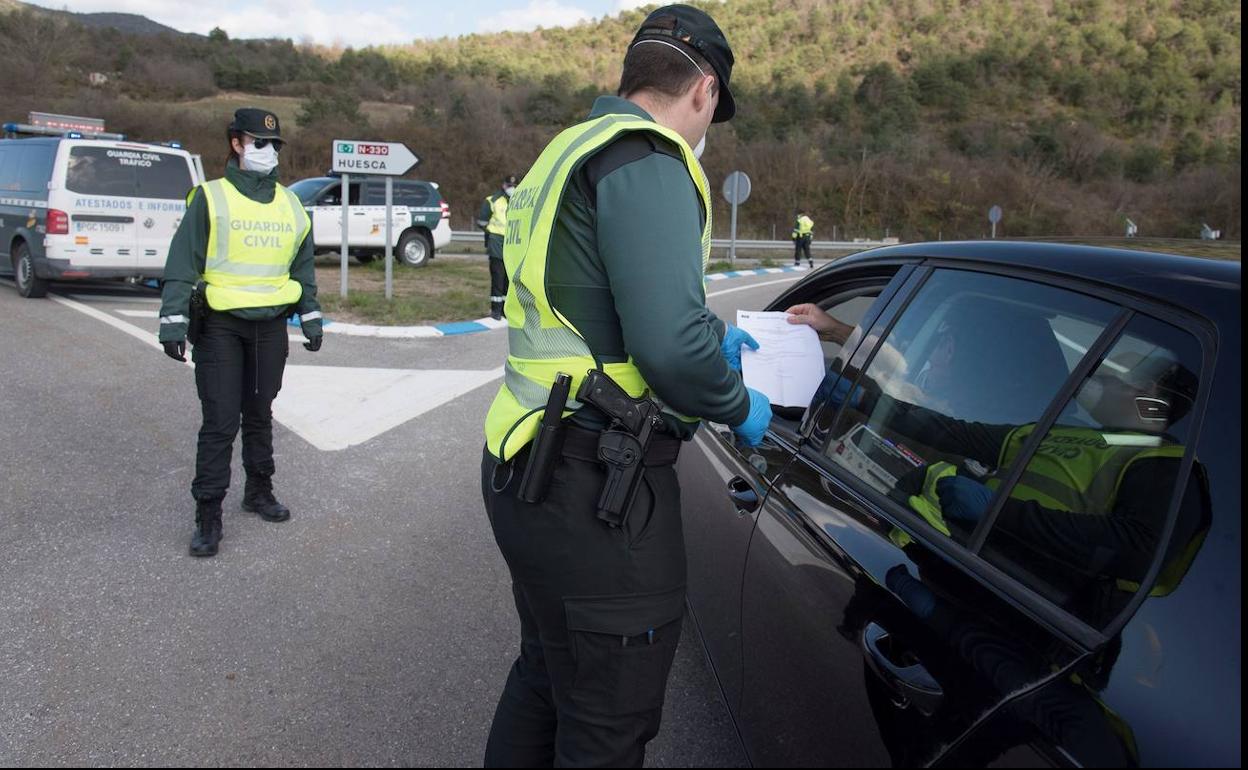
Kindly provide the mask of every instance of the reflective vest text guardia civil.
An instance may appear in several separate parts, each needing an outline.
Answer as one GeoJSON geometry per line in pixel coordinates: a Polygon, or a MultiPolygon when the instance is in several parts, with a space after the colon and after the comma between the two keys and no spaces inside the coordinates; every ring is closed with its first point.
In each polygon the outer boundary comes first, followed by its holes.
{"type": "MultiPolygon", "coordinates": [[[[573,377],[571,393],[575,394],[586,372],[598,365],[580,332],[552,306],[545,290],[550,241],[564,189],[581,162],[625,132],[647,131],[660,135],[679,148],[706,213],[702,231],[701,259],[704,271],[709,258],[711,227],[711,198],[707,178],[690,148],[680,135],[649,120],[627,114],[612,114],[586,121],[563,131],[548,145],[511,197],[508,207],[503,259],[511,282],[504,311],[509,325],[509,354],[504,371],[504,382],[487,415],[485,427],[488,451],[501,460],[509,460],[533,438],[556,374],[563,371],[573,377]]],[[[634,398],[649,390],[631,358],[628,362],[604,364],[601,368],[634,398]]],[[[581,405],[570,397],[565,417],[581,405]]]]}
{"type": "MultiPolygon", "coordinates": [[[[272,202],[263,203],[249,199],[223,178],[202,184],[209,216],[209,231],[204,278],[207,284],[206,297],[211,308],[222,311],[245,308],[290,305],[301,299],[302,285],[290,279],[289,269],[310,227],[308,215],[295,195],[279,183],[272,202]]],[[[196,194],[193,190],[187,202],[196,194]]]]}

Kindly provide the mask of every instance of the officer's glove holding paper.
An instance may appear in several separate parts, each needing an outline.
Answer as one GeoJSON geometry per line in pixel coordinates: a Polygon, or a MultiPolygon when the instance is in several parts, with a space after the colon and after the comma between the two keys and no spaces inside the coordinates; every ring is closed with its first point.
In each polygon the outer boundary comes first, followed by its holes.
{"type": "Polygon", "coordinates": [[[725,331],[721,346],[721,351],[730,368],[736,371],[741,372],[741,346],[746,346],[752,350],[759,350],[759,343],[749,333],[738,327],[725,323],[725,331]]]}
{"type": "Polygon", "coordinates": [[[750,409],[747,417],[743,423],[733,427],[733,431],[747,446],[755,447],[760,445],[770,424],[772,415],[770,399],[760,391],[747,387],[750,401],[750,409]]]}

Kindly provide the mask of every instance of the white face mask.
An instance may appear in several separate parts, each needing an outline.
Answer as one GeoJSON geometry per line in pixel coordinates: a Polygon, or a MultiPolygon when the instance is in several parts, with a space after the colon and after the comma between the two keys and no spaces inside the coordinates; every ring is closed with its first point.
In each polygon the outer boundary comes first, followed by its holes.
{"type": "Polygon", "coordinates": [[[706,147],[706,135],[705,133],[698,143],[693,149],[693,153],[696,158],[700,159],[706,147]]]}
{"type": "Polygon", "coordinates": [[[278,165],[278,153],[274,144],[270,142],[262,149],[256,148],[254,144],[245,145],[240,167],[244,170],[268,174],[278,165]]]}
{"type": "Polygon", "coordinates": [[[514,186],[503,186],[503,191],[507,197],[511,197],[516,189],[514,186]]]}

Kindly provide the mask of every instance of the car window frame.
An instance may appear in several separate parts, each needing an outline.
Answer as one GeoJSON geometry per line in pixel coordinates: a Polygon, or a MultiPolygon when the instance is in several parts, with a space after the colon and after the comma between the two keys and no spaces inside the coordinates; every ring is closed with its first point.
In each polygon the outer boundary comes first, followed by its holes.
{"type": "MultiPolygon", "coordinates": [[[[1216,355],[1216,337],[1208,321],[1187,312],[1092,281],[1028,268],[948,258],[924,259],[916,272],[920,280],[908,281],[906,294],[898,293],[888,305],[896,307],[854,377],[853,388],[869,368],[898,321],[935,271],[940,269],[993,274],[1037,283],[1073,292],[1114,304],[1119,310],[1077,364],[1044,411],[1037,427],[1022,447],[1013,468],[994,497],[990,508],[965,547],[940,533],[918,515],[875,490],[823,456],[824,445],[803,440],[797,457],[869,508],[882,514],[893,524],[1015,606],[1025,611],[1051,632],[1090,651],[1102,646],[1123,628],[1150,593],[1163,566],[1166,547],[1158,547],[1140,588],[1116,617],[1101,630],[1090,625],[979,555],[1003,504],[1042,441],[1069,400],[1121,336],[1132,318],[1140,313],[1190,333],[1201,349],[1200,383],[1178,478],[1168,506],[1159,544],[1169,544],[1177,523],[1178,509],[1191,478],[1191,469],[1205,416],[1216,355]]],[[[844,403],[833,414],[830,425],[838,424],[844,403]]]]}

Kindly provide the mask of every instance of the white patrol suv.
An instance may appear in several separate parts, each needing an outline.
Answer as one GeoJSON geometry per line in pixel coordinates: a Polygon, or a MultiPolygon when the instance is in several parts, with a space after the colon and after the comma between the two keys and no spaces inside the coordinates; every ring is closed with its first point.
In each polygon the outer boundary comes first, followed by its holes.
{"type": "Polygon", "coordinates": [[[122,141],[60,137],[0,139],[0,271],[11,267],[19,293],[25,297],[42,297],[51,281],[93,278],[161,278],[171,239],[185,211],[185,195],[202,179],[191,154],[177,147],[122,141]]]}
{"type": "MultiPolygon", "coordinates": [[[[393,184],[392,234],[395,258],[400,262],[415,267],[422,266],[435,256],[435,251],[451,242],[450,209],[434,183],[420,180],[396,179],[393,184]]],[[[348,189],[350,219],[348,229],[348,252],[364,263],[384,255],[385,231],[384,180],[366,179],[359,181],[351,180],[348,189]]],[[[342,229],[341,178],[328,176],[300,180],[289,186],[305,206],[311,218],[313,239],[317,250],[336,250],[341,248],[342,229]]]]}

